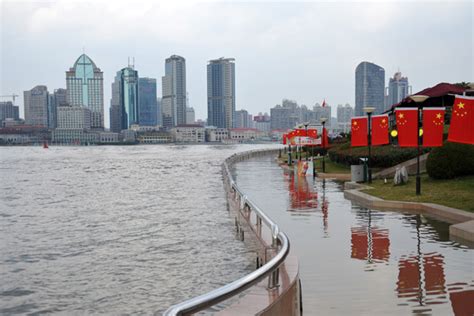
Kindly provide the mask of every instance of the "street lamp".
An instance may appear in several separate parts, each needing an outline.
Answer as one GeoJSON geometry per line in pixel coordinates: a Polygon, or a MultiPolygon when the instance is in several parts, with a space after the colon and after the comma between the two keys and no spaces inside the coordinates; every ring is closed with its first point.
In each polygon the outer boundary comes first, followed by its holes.
{"type": "Polygon", "coordinates": [[[322,124],[322,133],[321,142],[323,149],[323,155],[322,168],[322,172],[325,173],[325,156],[326,152],[324,150],[326,146],[325,141],[325,137],[324,139],[325,133],[325,124],[328,119],[326,118],[320,118],[320,120],[322,124]]]}
{"type": "Polygon", "coordinates": [[[417,156],[417,164],[416,185],[416,195],[420,195],[421,193],[421,186],[420,169],[420,165],[421,143],[421,137],[420,133],[421,129],[421,119],[422,109],[421,104],[429,98],[429,96],[423,95],[413,95],[409,97],[412,100],[417,104],[418,112],[418,127],[417,131],[418,135],[417,150],[418,151],[417,156]]]}
{"type": "MultiPolygon", "coordinates": [[[[308,130],[307,128],[309,124],[309,122],[305,122],[307,123],[304,123],[305,129],[306,138],[308,141],[308,130]]],[[[306,161],[308,161],[308,152],[307,148],[308,149],[306,145],[306,161]]]]}
{"type": "Polygon", "coordinates": [[[371,116],[375,109],[374,107],[364,107],[363,110],[368,116],[368,183],[372,183],[372,179],[371,160],[371,116]]]}

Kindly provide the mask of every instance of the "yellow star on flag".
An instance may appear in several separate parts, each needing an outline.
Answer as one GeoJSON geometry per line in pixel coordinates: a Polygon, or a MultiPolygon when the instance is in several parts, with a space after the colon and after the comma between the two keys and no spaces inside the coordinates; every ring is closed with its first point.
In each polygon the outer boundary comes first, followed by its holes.
{"type": "Polygon", "coordinates": [[[385,123],[387,121],[384,119],[383,118],[382,123],[385,123]]]}
{"type": "Polygon", "coordinates": [[[437,119],[441,119],[441,113],[439,113],[436,115],[437,119]]]}
{"type": "Polygon", "coordinates": [[[404,117],[403,113],[400,113],[399,116],[400,119],[404,118],[404,117]]]}
{"type": "Polygon", "coordinates": [[[458,105],[457,105],[459,109],[464,109],[464,103],[460,103],[462,102],[458,103],[458,105]]]}
{"type": "Polygon", "coordinates": [[[356,126],[357,125],[357,121],[354,121],[353,125],[356,126]]]}

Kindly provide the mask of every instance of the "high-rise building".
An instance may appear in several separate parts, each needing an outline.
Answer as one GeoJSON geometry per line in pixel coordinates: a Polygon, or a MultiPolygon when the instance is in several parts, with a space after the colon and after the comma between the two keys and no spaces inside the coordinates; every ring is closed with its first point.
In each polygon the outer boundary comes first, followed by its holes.
{"type": "Polygon", "coordinates": [[[186,124],[195,124],[195,112],[193,107],[187,107],[186,110],[186,124]]]}
{"type": "Polygon", "coordinates": [[[25,122],[26,124],[39,126],[48,127],[48,115],[49,93],[46,86],[40,85],[28,91],[24,91],[24,100],[25,122]]]}
{"type": "Polygon", "coordinates": [[[157,86],[156,79],[152,78],[139,78],[138,83],[138,114],[139,118],[138,121],[140,126],[157,126],[157,90],[157,86]]]}
{"type": "Polygon", "coordinates": [[[104,129],[104,104],[103,81],[103,73],[87,55],[83,54],[76,60],[73,67],[66,72],[67,96],[67,103],[71,106],[79,106],[88,108],[91,112],[91,127],[94,129],[104,129]]]}
{"type": "Polygon", "coordinates": [[[177,55],[173,55],[165,60],[165,76],[162,77],[162,102],[163,126],[169,128],[178,125],[186,124],[186,68],[185,59],[182,57],[177,55]]]}
{"type": "Polygon", "coordinates": [[[356,67],[355,76],[355,110],[356,116],[360,116],[364,115],[363,108],[366,107],[375,107],[375,111],[374,114],[381,114],[384,110],[385,72],[383,68],[375,64],[368,62],[362,62],[356,67]]]}
{"type": "Polygon", "coordinates": [[[58,107],[65,106],[67,105],[67,90],[65,89],[59,88],[61,89],[56,89],[55,88],[54,93],[49,95],[48,106],[48,127],[52,129],[57,128],[57,123],[58,107]]]}
{"type": "Polygon", "coordinates": [[[210,60],[207,66],[207,84],[208,106],[208,125],[220,128],[232,128],[234,125],[235,101],[235,58],[222,58],[224,57],[214,60],[210,60]]]}
{"type": "Polygon", "coordinates": [[[351,127],[350,125],[351,123],[351,119],[354,115],[354,111],[350,104],[346,103],[344,107],[342,104],[338,104],[337,111],[337,128],[345,132],[349,132],[351,127]]]}
{"type": "Polygon", "coordinates": [[[138,110],[138,72],[129,66],[117,72],[115,80],[112,84],[112,93],[110,111],[110,128],[112,132],[119,132],[127,129],[132,125],[139,123],[138,110]]]}
{"type": "Polygon", "coordinates": [[[163,125],[162,120],[163,115],[162,112],[162,98],[157,97],[157,124],[158,126],[162,126],[163,125]]]}
{"type": "Polygon", "coordinates": [[[241,110],[235,111],[235,128],[250,128],[251,126],[251,124],[249,120],[249,112],[243,109],[241,110]]]}
{"type": "Polygon", "coordinates": [[[311,123],[320,124],[321,120],[321,118],[326,118],[327,120],[326,126],[328,127],[331,126],[330,117],[331,119],[331,114],[332,110],[330,105],[326,102],[325,102],[324,106],[323,106],[318,103],[317,102],[313,108],[314,115],[311,123]]]}
{"type": "Polygon", "coordinates": [[[388,97],[387,108],[394,104],[398,103],[411,93],[409,91],[408,77],[402,77],[401,72],[396,72],[393,77],[389,79],[388,92],[388,97]]]}
{"type": "Polygon", "coordinates": [[[68,106],[62,106],[58,107],[57,124],[57,129],[67,129],[69,130],[74,129],[89,130],[91,127],[91,112],[88,108],[84,107],[74,106],[76,107],[68,106]]]}
{"type": "Polygon", "coordinates": [[[19,121],[19,106],[15,106],[11,101],[8,101],[4,102],[0,102],[0,127],[3,126],[3,122],[7,119],[11,119],[15,121],[19,121]]]}
{"type": "Polygon", "coordinates": [[[282,129],[284,130],[288,129],[293,128],[298,124],[303,122],[302,112],[296,101],[284,99],[281,105],[277,105],[270,109],[271,125],[272,130],[278,129],[282,129]]]}

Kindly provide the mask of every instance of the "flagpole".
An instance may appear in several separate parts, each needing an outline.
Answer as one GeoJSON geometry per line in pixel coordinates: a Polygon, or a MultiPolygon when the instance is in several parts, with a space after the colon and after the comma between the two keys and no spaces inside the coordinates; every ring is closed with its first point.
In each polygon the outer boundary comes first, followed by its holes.
{"type": "Polygon", "coordinates": [[[320,120],[322,124],[322,131],[321,142],[323,150],[322,170],[323,173],[325,173],[325,154],[326,156],[325,147],[326,147],[325,140],[325,135],[326,137],[325,130],[325,123],[327,119],[328,118],[320,118],[320,120]]]}
{"type": "Polygon", "coordinates": [[[418,114],[418,118],[417,116],[418,121],[417,124],[418,128],[417,131],[418,135],[417,140],[418,138],[417,147],[417,164],[416,185],[416,195],[421,195],[421,187],[420,166],[421,144],[421,137],[420,133],[421,129],[421,113],[422,109],[421,107],[422,103],[428,99],[429,97],[425,95],[413,95],[409,97],[412,100],[417,104],[418,114]]]}

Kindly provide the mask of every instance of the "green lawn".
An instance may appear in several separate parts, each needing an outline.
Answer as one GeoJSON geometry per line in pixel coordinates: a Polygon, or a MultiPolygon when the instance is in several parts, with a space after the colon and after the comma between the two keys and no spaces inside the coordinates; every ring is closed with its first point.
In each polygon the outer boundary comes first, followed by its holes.
{"type": "Polygon", "coordinates": [[[387,200],[393,200],[434,203],[464,210],[474,213],[474,176],[469,176],[457,178],[449,180],[436,180],[431,178],[426,174],[421,175],[421,195],[416,197],[416,187],[415,189],[416,180],[415,176],[410,176],[409,181],[406,185],[394,186],[392,178],[388,179],[388,183],[384,185],[383,180],[374,180],[371,186],[375,189],[364,190],[364,192],[387,200]]]}
{"type": "MultiPolygon", "coordinates": [[[[328,158],[330,157],[326,157],[325,160],[325,169],[326,173],[332,173],[347,174],[351,172],[350,167],[340,164],[333,162],[328,158]]],[[[322,172],[322,158],[318,158],[320,159],[316,159],[316,169],[318,172],[322,172]]]]}

